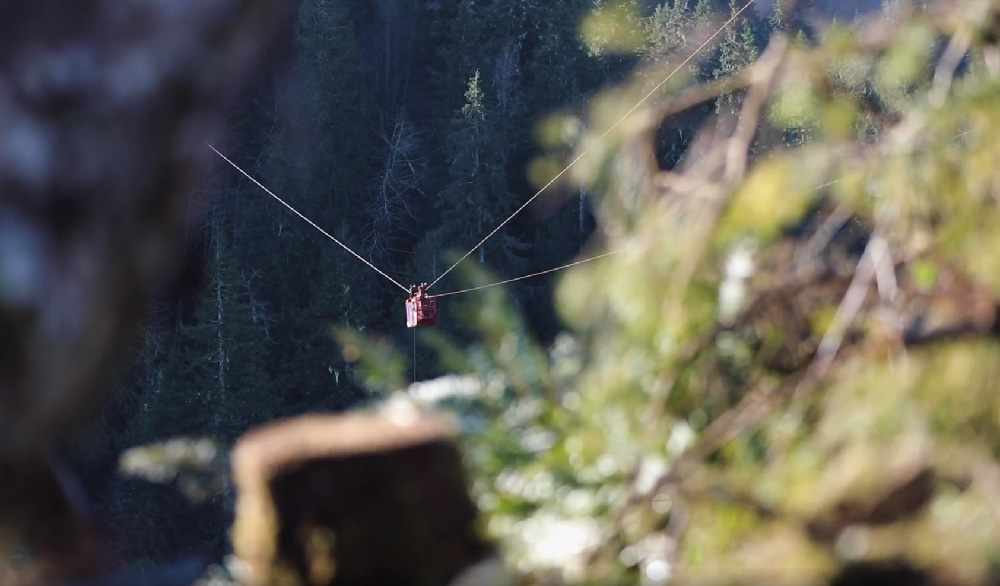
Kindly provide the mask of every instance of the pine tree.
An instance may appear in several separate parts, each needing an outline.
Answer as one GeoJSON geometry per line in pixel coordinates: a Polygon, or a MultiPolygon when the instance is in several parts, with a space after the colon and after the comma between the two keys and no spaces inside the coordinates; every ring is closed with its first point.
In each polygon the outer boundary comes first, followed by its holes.
{"type": "MultiPolygon", "coordinates": [[[[307,0],[301,5],[297,41],[299,51],[294,70],[295,90],[278,103],[277,128],[261,158],[265,183],[286,197],[300,212],[357,253],[380,248],[393,234],[379,231],[377,241],[370,240],[375,218],[371,215],[379,149],[374,94],[367,85],[364,64],[345,3],[331,0],[307,0]]],[[[345,408],[359,389],[350,381],[329,330],[334,327],[381,328],[386,324],[386,312],[381,308],[393,286],[316,230],[269,198],[259,195],[256,216],[260,243],[244,262],[262,273],[264,299],[274,310],[273,344],[268,362],[275,380],[281,380],[286,394],[286,414],[322,409],[345,408]]]]}
{"type": "Polygon", "coordinates": [[[225,442],[233,441],[250,427],[275,417],[280,412],[281,392],[271,383],[260,359],[266,354],[270,344],[268,315],[256,289],[258,275],[250,270],[240,268],[223,229],[215,228],[212,235],[209,264],[209,279],[195,314],[195,324],[184,331],[187,346],[204,359],[193,364],[190,370],[194,395],[201,399],[195,413],[191,413],[186,423],[192,427],[190,433],[205,434],[225,442]]]}
{"type": "MultiPolygon", "coordinates": [[[[757,59],[760,51],[750,21],[745,17],[741,16],[732,23],[727,28],[711,73],[711,78],[718,78],[738,72],[757,59]]],[[[738,103],[741,93],[731,93],[720,97],[716,104],[719,111],[734,113],[738,111],[738,103]]],[[[731,14],[735,14],[739,7],[734,0],[730,0],[730,6],[731,14]]]]}
{"type": "Polygon", "coordinates": [[[676,57],[675,52],[684,45],[691,31],[689,29],[692,23],[692,18],[687,8],[686,0],[669,0],[655,7],[651,16],[645,20],[645,31],[647,43],[645,54],[648,59],[658,61],[676,57]]]}
{"type": "Polygon", "coordinates": [[[722,8],[724,0],[697,0],[694,10],[694,19],[697,25],[703,25],[711,21],[718,11],[722,8]]]}
{"type": "MultiPolygon", "coordinates": [[[[503,134],[495,114],[487,105],[481,83],[479,70],[469,80],[465,95],[465,105],[453,115],[448,150],[450,160],[448,185],[441,195],[438,204],[444,228],[449,234],[448,241],[472,247],[503,221],[515,208],[515,196],[508,190],[505,169],[509,154],[509,146],[501,140],[503,134]]],[[[476,252],[479,262],[490,262],[506,268],[516,264],[515,252],[518,243],[497,238],[487,242],[476,252]]]]}
{"type": "MultiPolygon", "coordinates": [[[[124,420],[114,427],[109,442],[115,464],[119,454],[132,447],[145,445],[176,434],[177,422],[189,413],[184,381],[178,380],[177,373],[184,372],[184,359],[176,337],[181,326],[177,307],[169,307],[161,314],[154,314],[142,340],[128,378],[121,381],[115,393],[121,403],[118,407],[124,420]]],[[[133,479],[126,479],[115,473],[99,505],[111,533],[109,547],[117,559],[134,559],[141,563],[155,563],[176,556],[185,529],[175,512],[187,506],[181,497],[169,488],[133,479]]]]}
{"type": "MultiPolygon", "coordinates": [[[[725,35],[720,45],[718,58],[714,69],[711,76],[716,78],[735,73],[754,61],[759,56],[759,52],[751,23],[745,16],[740,16],[726,28],[725,35]]],[[[729,9],[733,15],[740,9],[735,0],[730,0],[729,9]]]]}

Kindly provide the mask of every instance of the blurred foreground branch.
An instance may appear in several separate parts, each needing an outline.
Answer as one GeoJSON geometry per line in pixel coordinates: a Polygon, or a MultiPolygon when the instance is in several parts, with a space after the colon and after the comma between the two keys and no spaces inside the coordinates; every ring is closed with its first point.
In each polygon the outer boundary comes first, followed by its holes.
{"type": "Polygon", "coordinates": [[[792,40],[775,33],[763,55],[734,74],[693,84],[631,114],[615,134],[602,131],[649,89],[650,75],[596,97],[580,134],[566,134],[580,160],[572,186],[595,194],[599,239],[618,253],[610,260],[582,265],[564,273],[555,304],[570,326],[543,360],[498,292],[474,301],[484,342],[472,348],[441,345],[446,358],[470,355],[466,367],[481,378],[480,394],[439,400],[466,418],[476,496],[492,533],[529,584],[574,583],[993,584],[999,527],[997,395],[1000,282],[997,65],[998,5],[990,0],[908,4],[856,28],[837,25],[792,40]]]}
{"type": "Polygon", "coordinates": [[[270,48],[286,7],[271,0],[229,0],[154,2],[15,0],[0,8],[0,311],[0,469],[5,470],[0,495],[0,567],[9,555],[6,537],[40,557],[51,575],[83,574],[97,563],[80,535],[79,506],[70,505],[64,489],[73,483],[39,471],[46,459],[42,455],[91,413],[134,332],[145,306],[159,288],[170,284],[179,266],[195,188],[203,180],[211,157],[203,142],[221,127],[229,102],[270,48]]]}

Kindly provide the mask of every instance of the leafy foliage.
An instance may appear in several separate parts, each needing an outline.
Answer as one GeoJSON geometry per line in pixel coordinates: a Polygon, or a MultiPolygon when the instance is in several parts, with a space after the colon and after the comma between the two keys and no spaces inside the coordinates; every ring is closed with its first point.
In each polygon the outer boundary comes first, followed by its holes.
{"type": "MultiPolygon", "coordinates": [[[[995,44],[980,28],[997,15],[994,4],[970,0],[954,11],[904,11],[874,38],[833,26],[813,45],[776,36],[760,59],[717,71],[738,80],[737,122],[711,120],[684,166],[672,172],[633,160],[646,139],[627,130],[603,134],[599,118],[580,142],[604,154],[584,158],[583,187],[597,196],[598,233],[617,254],[567,271],[558,285],[557,305],[569,328],[547,349],[534,341],[508,295],[492,288],[466,298],[464,314],[479,332],[480,343],[458,348],[436,337],[438,352],[451,369],[476,374],[480,393],[445,402],[464,417],[468,460],[485,525],[527,583],[654,583],[710,580],[728,583],[823,583],[901,574],[932,583],[984,584],[995,579],[998,522],[995,478],[1000,434],[997,417],[997,252],[998,136],[1000,121],[995,44]],[[788,130],[809,128],[809,141],[783,144],[788,130]]],[[[666,23],[662,7],[652,22],[666,23]]],[[[650,112],[671,112],[655,103],[650,112]]]]}

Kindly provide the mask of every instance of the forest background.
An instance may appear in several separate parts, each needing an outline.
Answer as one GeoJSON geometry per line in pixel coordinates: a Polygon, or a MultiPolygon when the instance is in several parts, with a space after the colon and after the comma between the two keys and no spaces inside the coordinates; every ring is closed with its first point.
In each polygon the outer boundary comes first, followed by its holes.
{"type": "MultiPolygon", "coordinates": [[[[676,61],[678,49],[691,47],[693,31],[715,30],[742,6],[725,0],[681,2],[528,2],[520,0],[356,2],[302,0],[288,52],[292,68],[262,74],[232,112],[226,135],[215,144],[231,159],[319,225],[404,284],[433,280],[526,200],[553,171],[554,160],[543,157],[550,122],[586,112],[598,89],[625,81],[637,66],[676,61]],[[615,19],[593,18],[603,10],[615,19]],[[628,34],[606,28],[621,25],[628,34]]],[[[154,565],[188,553],[225,554],[234,496],[229,489],[194,508],[175,488],[115,474],[123,450],[178,436],[209,436],[228,443],[256,424],[305,412],[345,410],[377,396],[377,388],[436,377],[454,370],[438,359],[445,338],[458,347],[478,339],[468,305],[443,299],[440,326],[420,344],[403,325],[402,291],[297,218],[220,160],[204,190],[200,222],[190,226],[192,268],[185,285],[151,310],[151,321],[131,367],[120,375],[97,430],[75,449],[74,465],[97,500],[100,515],[120,565],[154,565]],[[344,328],[383,338],[401,354],[386,353],[378,381],[361,371],[331,334],[344,328]]],[[[527,274],[570,262],[586,249],[598,223],[586,188],[559,185],[495,235],[466,262],[487,269],[489,276],[459,269],[440,282],[439,291],[527,274]]],[[[785,20],[780,1],[766,9],[744,11],[684,74],[692,82],[710,82],[737,72],[755,61],[776,33],[791,29],[804,44],[820,37],[814,22],[785,20]]],[[[545,348],[564,340],[553,279],[548,275],[505,288],[526,335],[545,348]]],[[[657,132],[655,156],[661,169],[677,166],[707,120],[741,110],[741,93],[722,95],[676,114],[657,132]]],[[[779,134],[782,147],[806,143],[808,132],[794,127],[779,134]]]]}
{"type": "MultiPolygon", "coordinates": [[[[624,79],[642,55],[653,57],[681,45],[686,31],[718,24],[730,7],[726,1],[706,0],[673,9],[669,3],[635,23],[645,36],[641,54],[611,55],[588,49],[579,26],[595,7],[590,0],[559,2],[490,1],[390,2],[303,0],[295,26],[292,69],[262,75],[234,109],[226,136],[216,144],[227,156],[309,218],[405,285],[432,280],[536,191],[526,171],[539,150],[537,124],[557,110],[580,108],[600,86],[624,79]]],[[[255,424],[304,412],[343,410],[370,396],[331,335],[332,327],[382,333],[404,349],[414,344],[402,318],[404,293],[288,211],[220,160],[205,189],[202,223],[190,226],[194,269],[183,292],[151,310],[152,321],[130,373],[121,375],[99,432],[77,458],[124,560],[158,563],[192,552],[223,554],[233,495],[211,501],[195,514],[182,514],[191,505],[173,488],[115,475],[122,450],[178,436],[209,436],[229,443],[255,424]]],[[[571,262],[593,230],[593,218],[584,194],[560,192],[559,197],[537,202],[472,256],[500,280],[571,262]]],[[[750,63],[766,42],[774,21],[748,11],[729,30],[715,55],[700,66],[699,74],[708,80],[750,63]]],[[[510,289],[538,338],[551,341],[559,330],[549,278],[541,277],[510,289]]],[[[686,116],[664,157],[679,156],[712,105],[686,116]]],[[[438,328],[451,336],[470,336],[445,298],[438,328]]],[[[443,373],[423,347],[417,347],[418,381],[443,373]]],[[[450,276],[435,287],[439,293],[460,287],[465,282],[450,276]]]]}

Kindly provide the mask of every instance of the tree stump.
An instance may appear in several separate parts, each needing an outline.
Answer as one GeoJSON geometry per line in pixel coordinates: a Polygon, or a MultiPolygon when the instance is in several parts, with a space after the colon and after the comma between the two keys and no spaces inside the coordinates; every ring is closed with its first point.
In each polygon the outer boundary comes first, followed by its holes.
{"type": "Polygon", "coordinates": [[[246,564],[247,576],[240,577],[250,586],[303,584],[308,586],[385,584],[398,585],[444,585],[491,553],[491,548],[478,536],[475,524],[478,512],[468,493],[460,453],[453,441],[455,431],[450,419],[417,411],[396,412],[385,410],[326,416],[306,416],[266,426],[241,438],[233,453],[233,472],[238,494],[232,537],[236,556],[246,564]]]}

